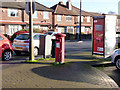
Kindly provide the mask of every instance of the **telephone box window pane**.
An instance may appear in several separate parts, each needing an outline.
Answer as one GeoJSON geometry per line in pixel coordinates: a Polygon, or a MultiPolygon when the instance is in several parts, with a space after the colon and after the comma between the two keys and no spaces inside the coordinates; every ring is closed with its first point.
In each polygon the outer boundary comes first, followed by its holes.
{"type": "Polygon", "coordinates": [[[95,25],[95,31],[103,31],[103,25],[95,25]]]}

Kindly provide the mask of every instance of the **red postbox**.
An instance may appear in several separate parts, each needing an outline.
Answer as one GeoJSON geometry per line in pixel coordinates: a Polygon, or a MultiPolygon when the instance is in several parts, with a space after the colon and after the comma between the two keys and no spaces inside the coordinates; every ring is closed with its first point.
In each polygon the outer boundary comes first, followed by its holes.
{"type": "Polygon", "coordinates": [[[59,34],[61,33],[54,35],[56,36],[55,45],[55,62],[59,62],[60,64],[64,63],[64,59],[65,51],[65,36],[67,35],[63,34],[59,34]]]}

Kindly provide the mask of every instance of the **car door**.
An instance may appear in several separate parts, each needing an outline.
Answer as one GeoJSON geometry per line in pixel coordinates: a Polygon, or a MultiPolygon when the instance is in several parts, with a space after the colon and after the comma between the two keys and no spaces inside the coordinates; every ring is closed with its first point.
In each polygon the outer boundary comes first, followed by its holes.
{"type": "Polygon", "coordinates": [[[0,61],[2,57],[2,51],[3,39],[1,35],[0,36],[0,61]]]}
{"type": "Polygon", "coordinates": [[[33,37],[34,41],[34,47],[38,47],[39,48],[40,41],[39,40],[40,35],[38,34],[33,37]]]}

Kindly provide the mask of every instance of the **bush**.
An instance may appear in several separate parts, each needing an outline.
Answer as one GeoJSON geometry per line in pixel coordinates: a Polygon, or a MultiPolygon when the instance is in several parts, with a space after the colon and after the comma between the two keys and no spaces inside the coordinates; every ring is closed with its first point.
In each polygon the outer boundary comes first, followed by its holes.
{"type": "Polygon", "coordinates": [[[46,30],[42,30],[34,28],[33,31],[35,33],[46,33],[47,31],[46,30]]]}

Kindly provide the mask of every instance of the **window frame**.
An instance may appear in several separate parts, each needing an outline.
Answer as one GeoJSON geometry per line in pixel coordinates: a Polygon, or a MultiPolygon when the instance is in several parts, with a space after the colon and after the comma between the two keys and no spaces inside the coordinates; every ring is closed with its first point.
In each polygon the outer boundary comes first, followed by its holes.
{"type": "Polygon", "coordinates": [[[66,16],[66,21],[72,22],[72,16],[66,16]]]}
{"type": "Polygon", "coordinates": [[[42,27],[44,28],[42,29],[47,31],[48,29],[48,27],[42,27]]]}
{"type": "MultiPolygon", "coordinates": [[[[83,20],[84,16],[81,16],[81,22],[84,22],[84,18],[83,20]]],[[[78,23],[80,20],[80,16],[78,16],[78,23]]]]}
{"type": "Polygon", "coordinates": [[[18,9],[14,9],[8,8],[8,17],[18,17],[19,16],[18,13],[18,9]],[[12,11],[13,12],[15,13],[15,16],[11,16],[12,11]]]}
{"type": "Polygon", "coordinates": [[[21,30],[22,28],[22,26],[20,25],[8,25],[8,30],[9,28],[8,35],[12,35],[16,32],[21,30]]]}
{"type": "Polygon", "coordinates": [[[57,15],[57,21],[62,21],[62,16],[61,15],[57,15]]]}
{"type": "Polygon", "coordinates": [[[92,21],[90,20],[90,16],[87,16],[87,22],[88,22],[92,21]]]}
{"type": "Polygon", "coordinates": [[[33,25],[33,29],[40,29],[40,25],[33,25]]]}
{"type": "Polygon", "coordinates": [[[50,19],[50,17],[49,12],[45,11],[43,13],[43,19],[50,19]]]}
{"type": "Polygon", "coordinates": [[[33,18],[38,18],[38,12],[36,10],[33,15],[32,14],[33,18]]]}

